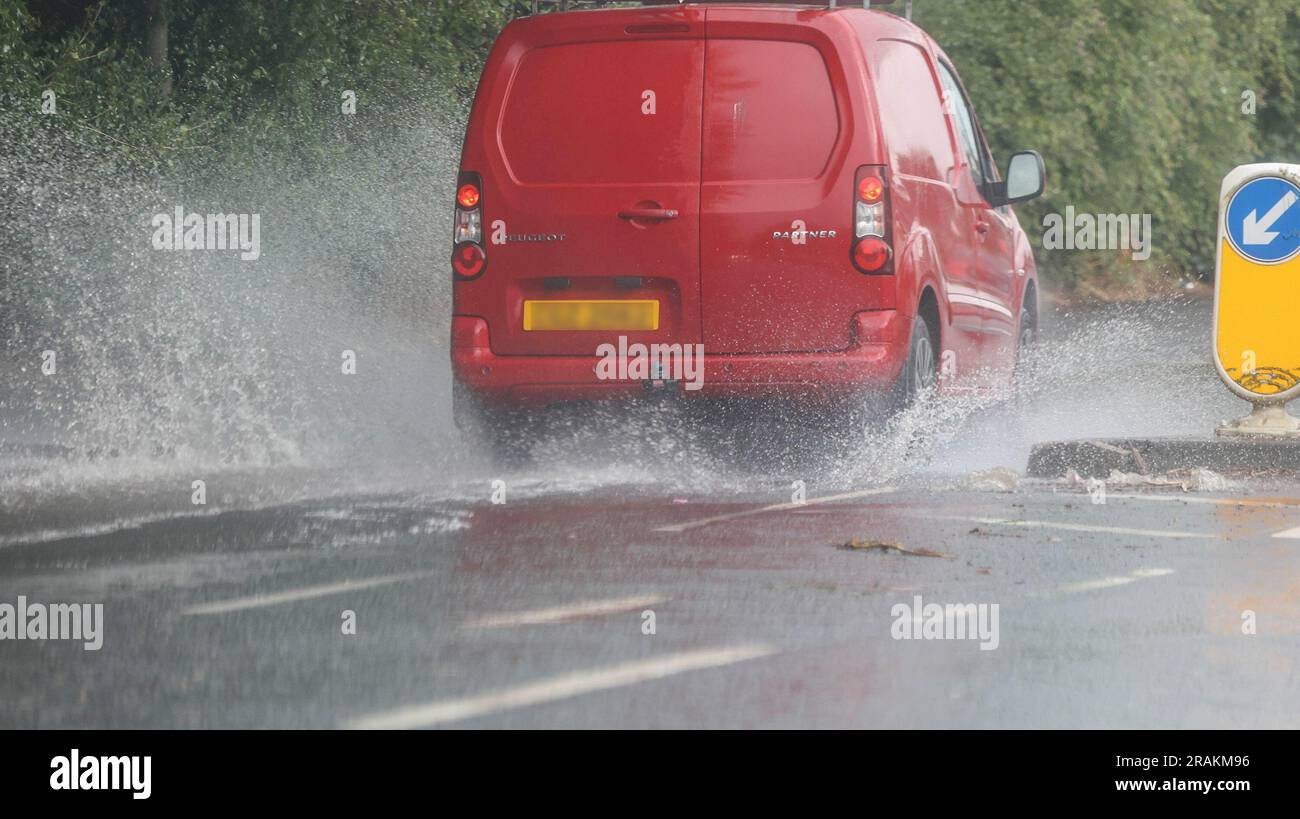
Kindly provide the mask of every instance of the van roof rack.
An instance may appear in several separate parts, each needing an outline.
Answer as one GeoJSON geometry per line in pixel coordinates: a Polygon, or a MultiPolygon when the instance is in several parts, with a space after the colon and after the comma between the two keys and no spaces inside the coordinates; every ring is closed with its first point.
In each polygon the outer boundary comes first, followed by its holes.
{"type": "MultiPolygon", "coordinates": [[[[891,5],[894,0],[823,0],[819,2],[798,2],[798,0],[640,0],[641,5],[680,5],[685,2],[696,3],[721,3],[767,5],[792,5],[824,7],[830,9],[856,6],[860,1],[862,8],[871,8],[875,6],[891,5]]],[[[531,14],[539,14],[545,6],[557,7],[558,12],[582,8],[599,8],[615,3],[625,3],[629,0],[531,0],[531,14]]],[[[911,0],[907,0],[907,16],[910,20],[911,0]]]]}

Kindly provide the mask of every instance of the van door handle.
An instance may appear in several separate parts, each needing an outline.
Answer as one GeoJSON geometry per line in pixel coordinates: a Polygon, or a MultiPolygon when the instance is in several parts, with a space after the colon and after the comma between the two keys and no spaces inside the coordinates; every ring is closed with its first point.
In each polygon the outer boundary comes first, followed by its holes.
{"type": "Polygon", "coordinates": [[[635,207],[619,211],[618,218],[626,220],[644,220],[663,221],[675,219],[679,216],[679,211],[675,209],[635,207]]]}
{"type": "Polygon", "coordinates": [[[989,223],[982,221],[977,221],[974,226],[975,231],[982,236],[988,233],[990,227],[989,223]]]}

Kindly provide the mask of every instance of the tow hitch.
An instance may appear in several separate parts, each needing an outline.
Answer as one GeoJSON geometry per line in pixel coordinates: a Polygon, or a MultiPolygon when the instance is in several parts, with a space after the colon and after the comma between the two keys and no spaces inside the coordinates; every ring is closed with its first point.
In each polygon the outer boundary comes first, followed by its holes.
{"type": "Polygon", "coordinates": [[[658,394],[670,393],[676,395],[679,379],[667,378],[668,368],[660,361],[653,361],[650,366],[650,377],[642,381],[643,388],[647,393],[658,394]]]}

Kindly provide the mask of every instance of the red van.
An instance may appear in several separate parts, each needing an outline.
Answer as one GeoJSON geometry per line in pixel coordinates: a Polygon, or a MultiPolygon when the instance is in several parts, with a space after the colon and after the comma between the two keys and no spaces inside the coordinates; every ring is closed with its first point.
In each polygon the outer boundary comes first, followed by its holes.
{"type": "Polygon", "coordinates": [[[1043,160],[1031,150],[1014,154],[1002,180],[952,62],[926,33],[898,15],[864,8],[734,2],[692,3],[545,13],[515,20],[502,31],[486,64],[468,124],[456,190],[451,349],[457,423],[509,422],[514,411],[567,402],[638,398],[667,391],[685,398],[822,398],[893,391],[906,399],[935,384],[942,390],[1006,377],[1038,322],[1036,268],[1029,242],[1009,205],[1043,192],[1043,160]]]}

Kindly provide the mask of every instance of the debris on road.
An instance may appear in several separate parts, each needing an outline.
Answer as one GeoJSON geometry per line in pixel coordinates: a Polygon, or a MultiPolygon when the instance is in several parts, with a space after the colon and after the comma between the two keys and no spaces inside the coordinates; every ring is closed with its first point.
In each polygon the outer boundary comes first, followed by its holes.
{"type": "Polygon", "coordinates": [[[955,559],[955,556],[924,548],[913,549],[906,547],[898,542],[869,539],[862,540],[854,539],[840,546],[841,549],[853,551],[871,551],[876,550],[886,552],[892,551],[907,555],[948,559],[955,559]]]}
{"type": "MultiPolygon", "coordinates": [[[[1238,491],[1243,487],[1240,482],[1230,479],[1212,470],[1201,467],[1174,469],[1160,475],[1142,474],[1112,470],[1104,481],[1107,488],[1128,487],[1143,487],[1161,489],[1178,489],[1184,492],[1219,492],[1238,491]]],[[[1066,484],[1087,489],[1090,482],[1073,470],[1069,470],[1063,480],[1066,484]]]]}
{"type": "Polygon", "coordinates": [[[1073,471],[1085,478],[1100,478],[1114,471],[1147,475],[1167,474],[1175,470],[1212,469],[1218,474],[1256,473],[1262,471],[1276,471],[1289,476],[1300,474],[1300,440],[1275,440],[1207,439],[1180,437],[1069,440],[1038,443],[1032,448],[1026,475],[1035,478],[1054,479],[1073,471]]]}
{"type": "Polygon", "coordinates": [[[971,535],[986,537],[1005,537],[1022,538],[1023,534],[1012,532],[1004,532],[994,531],[977,526],[969,530],[968,534],[971,535]]]}
{"type": "Polygon", "coordinates": [[[1020,475],[1016,471],[1003,467],[999,467],[988,470],[975,472],[967,476],[963,484],[964,488],[974,491],[994,491],[1009,492],[1014,491],[1018,488],[1020,481],[1020,475]]]}

